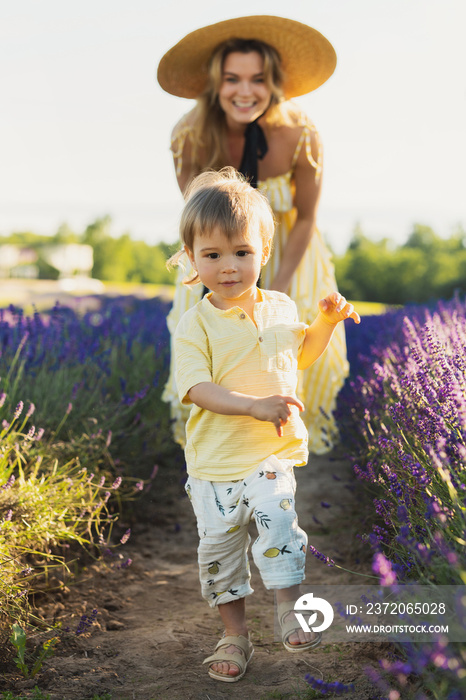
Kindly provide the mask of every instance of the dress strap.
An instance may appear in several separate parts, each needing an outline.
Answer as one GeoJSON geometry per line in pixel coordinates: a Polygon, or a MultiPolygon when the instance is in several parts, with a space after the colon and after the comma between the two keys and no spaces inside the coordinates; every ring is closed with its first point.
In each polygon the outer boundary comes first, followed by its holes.
{"type": "Polygon", "coordinates": [[[309,162],[315,169],[316,173],[315,177],[317,183],[320,179],[322,170],[322,146],[320,137],[318,132],[314,125],[306,124],[304,127],[299,139],[292,161],[292,168],[294,171],[303,143],[305,143],[306,155],[309,162]],[[317,160],[314,159],[312,152],[312,144],[311,139],[313,133],[316,137],[317,149],[317,160]]]}

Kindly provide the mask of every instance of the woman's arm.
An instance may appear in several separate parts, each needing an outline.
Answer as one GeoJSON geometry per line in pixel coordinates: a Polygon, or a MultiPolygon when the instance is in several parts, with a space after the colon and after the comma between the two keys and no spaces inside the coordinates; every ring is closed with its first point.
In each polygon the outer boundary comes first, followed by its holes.
{"type": "Polygon", "coordinates": [[[171,149],[173,156],[175,173],[180,191],[184,194],[187,186],[194,175],[193,158],[194,158],[193,147],[194,121],[194,110],[183,116],[175,126],[172,131],[171,138],[171,149]]]}
{"type": "MultiPolygon", "coordinates": [[[[309,162],[306,151],[306,144],[304,140],[296,163],[294,176],[296,190],[294,203],[297,210],[297,219],[289,234],[280,262],[279,270],[270,286],[271,289],[287,293],[293,276],[311,240],[316,223],[317,212],[321,190],[322,174],[316,177],[316,168],[309,162]]],[[[315,131],[311,131],[311,144],[312,156],[316,162],[318,158],[318,136],[315,131]]]]}
{"type": "Polygon", "coordinates": [[[182,194],[185,192],[187,186],[192,178],[192,174],[193,170],[192,165],[192,145],[189,138],[187,137],[182,148],[179,152],[173,150],[174,166],[178,185],[182,194]]]}
{"type": "Polygon", "coordinates": [[[249,416],[261,421],[268,421],[274,424],[279,437],[282,437],[282,426],[286,424],[291,414],[290,405],[295,405],[301,410],[305,410],[303,405],[296,397],[281,395],[274,395],[266,397],[249,396],[238,392],[234,392],[211,382],[202,382],[192,387],[188,392],[189,398],[193,403],[202,408],[223,415],[238,415],[249,416]]]}

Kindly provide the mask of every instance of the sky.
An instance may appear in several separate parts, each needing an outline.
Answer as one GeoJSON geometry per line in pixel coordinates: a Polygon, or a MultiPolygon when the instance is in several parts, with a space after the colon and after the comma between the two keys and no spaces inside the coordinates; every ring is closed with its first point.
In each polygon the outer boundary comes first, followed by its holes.
{"type": "Polygon", "coordinates": [[[315,92],[297,99],[319,129],[324,144],[324,180],[317,224],[336,253],[344,252],[357,225],[374,241],[387,236],[397,245],[405,241],[415,222],[431,226],[440,235],[448,237],[459,224],[466,228],[466,76],[464,52],[465,0],[291,0],[286,4],[277,0],[236,0],[235,4],[209,0],[78,0],[2,0],[0,8],[0,236],[26,230],[52,236],[64,222],[78,234],[99,217],[110,215],[114,237],[127,233],[150,244],[176,241],[181,202],[169,148],[170,129],[195,102],[168,95],[157,84],[155,74],[161,56],[187,33],[202,26],[237,16],[263,14],[286,16],[315,27],[331,41],[337,53],[337,69],[331,78],[315,92]]]}

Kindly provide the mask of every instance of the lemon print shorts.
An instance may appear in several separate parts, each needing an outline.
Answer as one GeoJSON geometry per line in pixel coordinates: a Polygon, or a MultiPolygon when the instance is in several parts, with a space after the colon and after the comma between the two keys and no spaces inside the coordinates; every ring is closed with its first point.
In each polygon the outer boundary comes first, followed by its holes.
{"type": "Polygon", "coordinates": [[[295,506],[296,483],[292,460],[281,460],[273,455],[261,463],[255,471],[246,478],[232,482],[213,482],[189,476],[185,487],[196,516],[200,541],[198,550],[200,582],[203,596],[212,607],[252,594],[248,554],[251,539],[248,531],[251,521],[255,522],[258,535],[251,548],[254,561],[260,572],[263,583],[267,589],[285,588],[301,583],[304,577],[307,535],[299,526],[295,506]]]}

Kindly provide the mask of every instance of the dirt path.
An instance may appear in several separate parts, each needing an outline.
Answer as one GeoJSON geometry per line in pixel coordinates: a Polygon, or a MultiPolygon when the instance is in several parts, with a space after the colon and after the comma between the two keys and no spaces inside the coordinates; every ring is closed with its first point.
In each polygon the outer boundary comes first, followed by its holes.
{"type": "MultiPolygon", "coordinates": [[[[180,480],[165,484],[161,473],[150,522],[132,524],[133,534],[124,551],[134,561],[129,569],[90,567],[80,585],[57,595],[53,603],[57,618],[64,617],[75,631],[80,614],[89,615],[94,607],[99,610],[97,621],[86,634],[77,637],[72,634],[57,656],[47,662],[44,672],[33,682],[18,681],[12,685],[23,692],[37,684],[55,700],[84,700],[108,693],[113,700],[264,700],[270,698],[305,699],[304,691],[309,688],[303,676],[309,673],[328,682],[354,683],[355,691],[338,696],[355,700],[379,699],[380,695],[369,683],[363,671],[365,665],[376,663],[383,653],[382,645],[365,643],[325,644],[305,654],[289,654],[274,640],[273,595],[264,589],[257,571],[251,562],[254,594],[246,601],[255,653],[246,675],[239,683],[227,684],[211,680],[202,664],[202,659],[211,653],[222,631],[218,611],[209,609],[200,596],[196,559],[197,533],[189,500],[182,495],[180,480]],[[73,611],[73,619],[68,618],[70,607],[73,611]]],[[[327,456],[313,459],[312,466],[297,470],[299,524],[308,532],[310,542],[344,567],[368,572],[368,563],[363,561],[364,549],[356,534],[361,527],[358,521],[358,499],[349,487],[350,465],[340,458],[327,456]],[[321,507],[321,500],[330,503],[331,507],[321,507]]],[[[340,584],[361,583],[361,578],[325,565],[310,554],[307,559],[306,584],[340,584]]]]}

